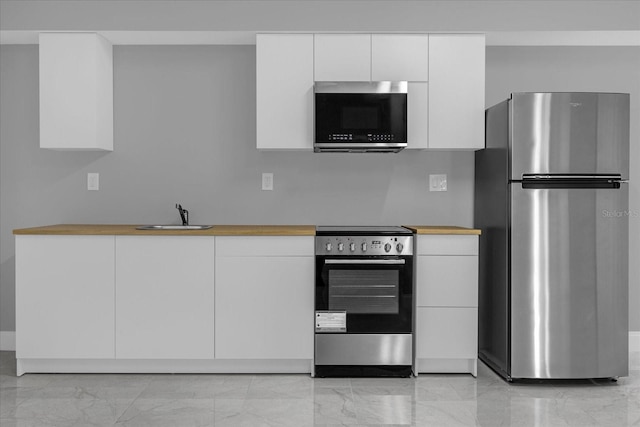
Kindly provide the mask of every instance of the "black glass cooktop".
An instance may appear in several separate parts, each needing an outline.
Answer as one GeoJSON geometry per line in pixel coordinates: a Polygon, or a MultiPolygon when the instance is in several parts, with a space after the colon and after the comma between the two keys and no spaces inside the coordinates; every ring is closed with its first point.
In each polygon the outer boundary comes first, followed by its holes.
{"type": "Polygon", "coordinates": [[[400,226],[316,226],[316,235],[341,235],[345,236],[352,235],[361,235],[365,236],[374,235],[410,235],[414,233],[410,230],[400,226]]]}

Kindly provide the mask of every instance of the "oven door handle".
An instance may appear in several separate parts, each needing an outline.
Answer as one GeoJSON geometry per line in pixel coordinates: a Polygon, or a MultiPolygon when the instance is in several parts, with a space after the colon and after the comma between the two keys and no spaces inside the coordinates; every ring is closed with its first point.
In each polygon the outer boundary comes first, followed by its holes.
{"type": "Polygon", "coordinates": [[[324,264],[343,264],[341,265],[350,264],[373,264],[396,265],[405,265],[405,259],[327,259],[324,264]]]}

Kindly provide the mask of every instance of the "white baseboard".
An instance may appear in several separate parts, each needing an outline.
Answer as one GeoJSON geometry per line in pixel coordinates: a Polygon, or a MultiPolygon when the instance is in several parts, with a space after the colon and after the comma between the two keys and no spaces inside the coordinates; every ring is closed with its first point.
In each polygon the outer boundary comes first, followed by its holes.
{"type": "Polygon", "coordinates": [[[630,352],[635,351],[640,351],[640,331],[630,331],[629,334],[629,350],[630,352]]]}
{"type": "Polygon", "coordinates": [[[0,351],[16,351],[16,345],[15,332],[13,331],[0,331],[0,351]]]}

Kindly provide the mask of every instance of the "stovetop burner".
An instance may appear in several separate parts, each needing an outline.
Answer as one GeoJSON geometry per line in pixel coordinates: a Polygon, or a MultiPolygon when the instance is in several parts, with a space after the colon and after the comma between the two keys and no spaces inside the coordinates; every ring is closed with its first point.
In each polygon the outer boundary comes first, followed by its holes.
{"type": "Polygon", "coordinates": [[[378,235],[382,236],[391,235],[413,235],[412,231],[406,228],[399,226],[316,226],[316,235],[323,236],[373,236],[378,235]]]}

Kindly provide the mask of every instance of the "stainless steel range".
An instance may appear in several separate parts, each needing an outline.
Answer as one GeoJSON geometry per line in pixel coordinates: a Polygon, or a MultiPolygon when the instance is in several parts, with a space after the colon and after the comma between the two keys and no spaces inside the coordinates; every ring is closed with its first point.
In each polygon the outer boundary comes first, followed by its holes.
{"type": "Polygon", "coordinates": [[[353,226],[349,227],[317,227],[316,233],[315,330],[315,376],[410,376],[412,372],[413,256],[413,233],[404,227],[353,226]]]}

